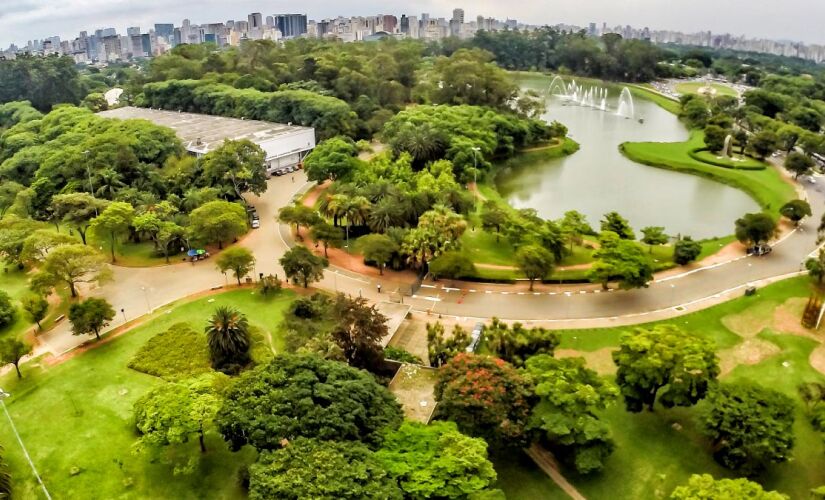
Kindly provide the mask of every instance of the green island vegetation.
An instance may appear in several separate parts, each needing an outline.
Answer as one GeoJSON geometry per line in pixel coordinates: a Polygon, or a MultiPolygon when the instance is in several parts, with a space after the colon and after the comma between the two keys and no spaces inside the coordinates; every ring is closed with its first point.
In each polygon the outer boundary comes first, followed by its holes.
{"type": "MultiPolygon", "coordinates": [[[[388,319],[366,298],[309,291],[341,247],[379,269],[427,269],[436,278],[588,282],[625,289],[646,287],[655,271],[701,259],[735,239],[749,246],[764,244],[776,233],[779,215],[797,224],[812,209],[766,160],[777,150],[787,153],[784,167],[796,177],[812,173],[814,154],[824,154],[825,71],[792,59],[654,45],[612,34],[597,38],[545,28],[530,32],[504,31],[431,43],[391,40],[365,44],[303,39],[278,43],[255,40],[222,51],[212,44],[182,45],[149,61],[78,70],[67,57],[24,57],[0,61],[0,358],[0,387],[12,394],[4,403],[42,477],[56,497],[104,498],[560,498],[567,494],[546,474],[551,452],[563,477],[589,498],[817,498],[825,484],[825,380],[820,332],[799,324],[818,308],[825,274],[825,251],[804,263],[810,275],[781,281],[737,299],[657,323],[601,329],[553,330],[536,323],[485,322],[476,353],[472,332],[434,320],[424,325],[426,354],[384,347],[388,319]],[[712,177],[750,193],[765,210],[733,221],[734,236],[699,242],[685,236],[671,244],[662,227],[633,228],[617,211],[606,213],[595,227],[575,210],[551,221],[507,205],[488,182],[498,166],[576,153],[564,123],[544,123],[542,96],[521,89],[508,70],[577,75],[633,84],[632,89],[679,115],[692,131],[688,142],[624,144],[624,154],[644,164],[712,177]],[[168,304],[112,332],[105,326],[120,313],[104,298],[80,296],[113,278],[110,266],[162,265],[199,245],[218,252],[249,230],[243,195],[267,190],[262,149],[247,141],[229,141],[201,158],[188,157],[172,131],[144,121],[106,119],[94,114],[108,106],[100,93],[114,86],[124,87],[123,103],[312,125],[322,140],[304,162],[306,177],[321,184],[316,203],[284,206],[278,216],[303,242],[277,259],[295,289],[286,289],[276,275],[261,276],[255,287],[241,285],[256,261],[248,249],[234,245],[216,257],[216,266],[237,281],[232,290],[209,292],[168,304]],[[401,404],[388,388],[398,368],[396,360],[414,364],[436,404],[428,424],[405,419],[401,404]],[[686,94],[678,103],[646,85],[654,79],[708,75],[747,83],[743,106],[731,96],[686,94]],[[58,357],[33,353],[35,333],[50,329],[61,315],[66,335],[85,336],[89,343],[58,357]]],[[[9,425],[0,425],[0,497],[36,498],[40,489],[9,425]]]]}
{"type": "Polygon", "coordinates": [[[710,82],[688,82],[684,83],[680,83],[675,86],[676,91],[682,94],[697,94],[707,92],[714,96],[722,96],[722,95],[734,97],[738,96],[737,92],[730,86],[722,84],[710,82]]]}

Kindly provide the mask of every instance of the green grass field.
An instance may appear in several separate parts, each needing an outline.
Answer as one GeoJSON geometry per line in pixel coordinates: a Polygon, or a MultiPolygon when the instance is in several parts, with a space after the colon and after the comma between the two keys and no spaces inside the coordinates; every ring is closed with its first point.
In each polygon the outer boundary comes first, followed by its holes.
{"type": "Polygon", "coordinates": [[[766,163],[747,156],[736,154],[731,158],[725,157],[713,152],[705,150],[700,150],[692,153],[692,157],[697,160],[713,165],[736,169],[761,170],[769,167],[766,163]]]}
{"type": "Polygon", "coordinates": [[[773,167],[762,170],[737,170],[719,167],[696,160],[689,155],[689,151],[704,146],[703,131],[692,130],[688,141],[677,143],[663,143],[647,142],[622,144],[621,149],[626,156],[634,161],[647,165],[705,177],[739,188],[753,197],[763,209],[778,217],[778,210],[786,202],[796,198],[796,192],[792,185],[785,181],[773,167]]]}
{"type": "MultiPolygon", "coordinates": [[[[244,498],[236,479],[238,469],[255,458],[249,450],[234,454],[228,451],[219,437],[210,435],[207,444],[210,450],[203,458],[193,474],[174,476],[170,466],[132,452],[132,447],[137,437],[131,422],[131,412],[134,401],[162,380],[127,368],[128,361],[148,339],[177,323],[186,322],[200,333],[212,309],[220,305],[231,305],[248,315],[251,323],[263,331],[276,351],[283,349],[283,340],[278,326],[294,294],[288,291],[267,299],[248,289],[240,289],[162,308],[146,323],[116,339],[53,367],[28,365],[21,367],[25,378],[19,381],[11,373],[0,379],[0,386],[13,395],[7,401],[9,409],[35,463],[55,498],[165,498],[188,499],[215,498],[244,498]],[[80,474],[70,474],[75,467],[80,469],[80,474]]],[[[0,429],[0,440],[6,447],[5,457],[11,465],[16,498],[37,498],[37,485],[4,418],[0,429]]],[[[192,441],[175,451],[198,454],[197,443],[192,441]]]]}
{"type": "Polygon", "coordinates": [[[720,96],[724,95],[734,97],[738,97],[737,91],[731,87],[727,85],[716,83],[692,82],[678,83],[675,87],[676,92],[683,94],[699,94],[699,90],[705,87],[709,87],[716,91],[714,96],[720,96]]]}
{"type": "MultiPolygon", "coordinates": [[[[17,309],[14,322],[0,330],[0,338],[7,336],[22,337],[36,326],[28,314],[21,308],[20,299],[28,293],[28,283],[29,275],[24,271],[20,271],[15,268],[8,267],[6,270],[0,269],[0,290],[4,291],[10,295],[17,309]]],[[[53,324],[55,318],[68,311],[68,290],[64,287],[58,287],[56,301],[57,305],[51,305],[45,319],[41,321],[42,328],[47,329],[53,324]]]]}
{"type": "MultiPolygon", "coordinates": [[[[602,473],[589,477],[578,477],[570,473],[569,478],[585,496],[595,498],[662,498],[694,473],[707,472],[719,477],[732,477],[736,475],[714,463],[706,442],[694,425],[695,407],[670,410],[659,408],[653,413],[628,414],[620,403],[603,414],[611,426],[618,447],[602,473]],[[681,428],[673,428],[676,422],[681,428]]],[[[739,298],[708,309],[662,322],[674,325],[714,341],[719,348],[723,367],[732,347],[739,346],[748,338],[771,344],[773,350],[753,365],[740,364],[721,379],[725,381],[750,381],[763,384],[786,393],[799,402],[795,387],[803,381],[825,381],[825,377],[810,366],[808,359],[811,351],[821,342],[795,334],[800,312],[794,309],[789,321],[782,316],[790,298],[805,302],[810,290],[807,278],[795,278],[777,283],[760,290],[755,296],[739,298]]],[[[809,489],[825,483],[825,451],[822,438],[809,425],[800,402],[795,426],[796,440],[794,460],[771,468],[757,479],[769,489],[776,489],[795,498],[807,498],[809,489]]],[[[561,331],[562,341],[561,348],[581,351],[585,354],[616,347],[622,334],[632,332],[634,327],[561,331]]],[[[639,326],[652,327],[653,323],[639,326]]]]}

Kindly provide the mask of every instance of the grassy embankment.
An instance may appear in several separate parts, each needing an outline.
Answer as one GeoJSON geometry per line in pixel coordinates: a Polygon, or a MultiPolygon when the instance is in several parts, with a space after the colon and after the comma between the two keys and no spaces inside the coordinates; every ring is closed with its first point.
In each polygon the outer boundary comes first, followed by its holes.
{"type": "MultiPolygon", "coordinates": [[[[258,349],[280,352],[283,348],[283,338],[279,326],[285,310],[295,296],[289,290],[268,298],[248,289],[239,289],[221,294],[163,307],[145,323],[124,335],[55,366],[29,363],[22,367],[24,378],[18,381],[12,372],[0,378],[0,386],[13,395],[7,400],[8,408],[34,461],[46,484],[56,498],[165,498],[188,499],[211,498],[245,498],[237,480],[237,470],[255,458],[250,449],[231,454],[219,436],[208,434],[207,445],[209,451],[201,457],[196,440],[177,447],[175,451],[177,456],[201,458],[192,474],[174,476],[172,467],[148,455],[134,453],[132,447],[137,438],[132,420],[132,406],[139,397],[163,380],[126,368],[129,361],[149,339],[178,323],[186,323],[199,334],[215,306],[229,305],[246,314],[257,331],[258,349]]],[[[16,498],[38,498],[38,486],[8,426],[4,424],[0,426],[0,442],[5,444],[4,458],[10,463],[16,498]]]]}
{"type": "MultiPolygon", "coordinates": [[[[629,327],[561,331],[562,342],[560,348],[585,357],[589,366],[611,376],[615,369],[609,352],[617,347],[621,336],[638,328],[649,328],[656,324],[669,323],[716,343],[724,372],[720,379],[724,382],[750,381],[781,391],[796,400],[795,444],[792,461],[771,467],[755,479],[769,489],[777,490],[794,498],[808,498],[810,489],[825,484],[825,451],[822,437],[810,425],[796,390],[801,382],[825,382],[825,376],[811,366],[809,359],[813,350],[823,344],[818,332],[805,331],[798,323],[810,290],[807,278],[793,278],[763,288],[754,296],[741,298],[671,320],[629,327]]],[[[684,484],[693,473],[709,473],[717,477],[739,477],[736,473],[723,468],[713,460],[710,446],[697,427],[696,418],[702,403],[695,407],[671,409],[657,407],[654,412],[628,413],[619,401],[601,415],[610,424],[617,447],[602,472],[585,478],[565,469],[565,476],[588,498],[634,499],[639,498],[666,498],[678,484],[684,484]]],[[[517,482],[508,477],[500,483],[509,498],[562,498],[553,492],[531,496],[528,492],[541,491],[545,478],[533,477],[526,466],[521,466],[517,482]]]]}

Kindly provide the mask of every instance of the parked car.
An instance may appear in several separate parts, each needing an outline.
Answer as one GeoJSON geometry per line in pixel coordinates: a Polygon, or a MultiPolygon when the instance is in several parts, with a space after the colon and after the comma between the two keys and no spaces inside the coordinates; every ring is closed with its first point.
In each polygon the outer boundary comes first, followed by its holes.
{"type": "Polygon", "coordinates": [[[256,229],[260,227],[260,219],[256,218],[253,218],[251,222],[251,227],[254,229],[256,229]]]}
{"type": "Polygon", "coordinates": [[[466,348],[466,352],[470,353],[474,353],[478,347],[480,342],[484,327],[484,324],[481,322],[477,322],[474,327],[471,333],[471,341],[468,347],[466,348]]]}

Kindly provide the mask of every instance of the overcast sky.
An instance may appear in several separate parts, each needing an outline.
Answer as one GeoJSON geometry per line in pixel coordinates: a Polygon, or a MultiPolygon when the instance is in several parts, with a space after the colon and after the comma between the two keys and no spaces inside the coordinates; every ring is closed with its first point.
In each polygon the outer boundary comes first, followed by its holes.
{"type": "Polygon", "coordinates": [[[590,22],[616,24],[691,32],[705,30],[776,39],[785,39],[825,44],[825,0],[655,0],[518,0],[509,2],[500,0],[449,1],[435,0],[305,0],[293,2],[261,0],[0,0],[0,48],[12,43],[23,44],[28,40],[57,35],[64,39],[73,39],[80,30],[92,31],[96,28],[115,27],[122,34],[127,26],[139,26],[146,30],[155,23],[171,22],[178,26],[183,18],[189,18],[195,24],[245,18],[249,12],[262,12],[264,16],[275,13],[294,12],[307,13],[312,20],[327,17],[385,13],[398,15],[428,12],[434,17],[450,17],[453,7],[463,7],[469,20],[480,14],[503,19],[508,17],[532,24],[570,23],[585,26],[590,22]]]}

